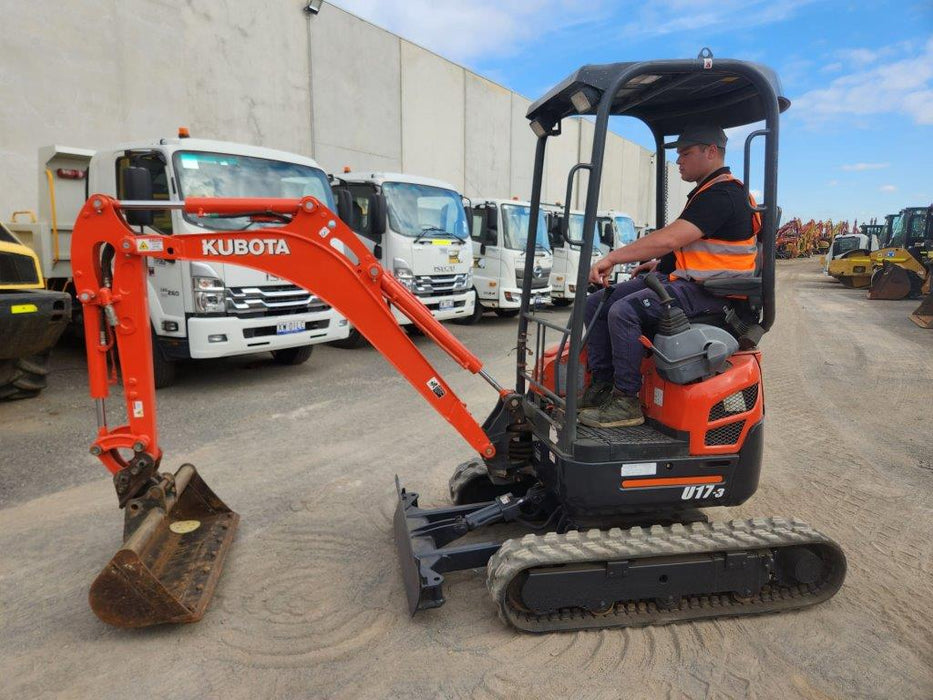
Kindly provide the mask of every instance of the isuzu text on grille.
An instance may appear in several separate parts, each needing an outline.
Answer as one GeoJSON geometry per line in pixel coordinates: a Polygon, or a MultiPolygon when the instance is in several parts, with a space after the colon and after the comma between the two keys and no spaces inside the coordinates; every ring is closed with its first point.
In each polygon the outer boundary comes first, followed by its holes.
{"type": "Polygon", "coordinates": [[[236,255],[290,255],[290,250],[285,239],[256,239],[247,240],[239,239],[206,239],[202,241],[202,255],[221,255],[225,256],[236,255]]]}

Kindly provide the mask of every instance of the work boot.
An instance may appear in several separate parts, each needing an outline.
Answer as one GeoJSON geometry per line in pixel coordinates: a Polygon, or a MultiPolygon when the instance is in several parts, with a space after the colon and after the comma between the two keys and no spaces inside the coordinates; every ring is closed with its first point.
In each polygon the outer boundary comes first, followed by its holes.
{"type": "Polygon", "coordinates": [[[605,381],[593,379],[583,394],[578,408],[595,408],[601,406],[611,394],[613,389],[613,385],[611,381],[605,381]]]}
{"type": "Polygon", "coordinates": [[[617,390],[613,389],[610,395],[599,407],[583,410],[578,415],[579,422],[587,426],[599,428],[628,427],[644,424],[644,417],[638,397],[625,394],[617,390]]]}

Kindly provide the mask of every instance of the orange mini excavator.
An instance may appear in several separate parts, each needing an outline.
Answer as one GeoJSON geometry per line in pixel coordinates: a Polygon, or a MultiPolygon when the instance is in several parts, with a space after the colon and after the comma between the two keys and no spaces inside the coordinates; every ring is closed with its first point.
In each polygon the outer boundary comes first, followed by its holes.
{"type": "MultiPolygon", "coordinates": [[[[584,308],[588,264],[580,262],[576,297],[566,326],[530,305],[535,236],[528,235],[514,388],[504,388],[482,369],[482,363],[432,317],[425,307],[381,266],[336,215],[314,199],[151,201],[145,174],[128,167],[122,186],[127,200],[91,195],[73,230],[72,258],[78,297],[83,304],[92,395],[98,403],[99,434],[91,449],[112,473],[120,505],[126,509],[124,544],[91,587],[91,605],[103,620],[123,627],[196,620],[204,614],[238,520],[189,465],[164,474],[157,429],[145,282],[147,258],[231,263],[263,270],[308,289],[342,312],[479,455],[456,468],[450,482],[452,506],[420,509],[417,495],[399,486],[394,523],[397,549],[410,611],[443,605],[443,573],[486,565],[488,586],[504,621],[531,632],[652,624],[790,610],[828,599],[839,589],[845,576],[846,560],[838,544],[800,521],[778,517],[709,523],[702,508],[742,504],[757,490],[763,450],[764,398],[757,342],[773,321],[779,113],[789,105],[772,70],[737,60],[715,60],[706,49],[695,59],[583,66],[530,107],[528,117],[537,140],[529,231],[537,230],[547,141],[560,133],[561,119],[578,115],[596,115],[592,159],[570,169],[568,190],[577,171],[588,171],[584,232],[595,226],[609,116],[639,117],[652,131],[660,154],[665,137],[698,120],[732,127],[763,121],[745,140],[745,179],[748,183],[750,144],[757,137],[765,141],[760,278],[707,284],[724,301],[721,315],[688,321],[659,284],[656,289],[666,309],[657,328],[646,334],[642,400],[647,422],[635,428],[593,429],[576,424],[578,398],[586,382],[584,308]],[[480,426],[397,324],[388,304],[405,314],[464,368],[483,377],[497,392],[496,406],[480,426]],[[163,236],[145,228],[150,209],[171,209],[252,221],[244,231],[163,236]],[[108,389],[108,357],[114,344],[119,348],[128,424],[108,428],[104,404],[108,389]],[[529,532],[517,539],[460,538],[504,521],[529,532]]],[[[666,167],[656,168],[657,226],[665,223],[666,167]]],[[[581,261],[590,261],[592,239],[578,240],[581,261]]]]}

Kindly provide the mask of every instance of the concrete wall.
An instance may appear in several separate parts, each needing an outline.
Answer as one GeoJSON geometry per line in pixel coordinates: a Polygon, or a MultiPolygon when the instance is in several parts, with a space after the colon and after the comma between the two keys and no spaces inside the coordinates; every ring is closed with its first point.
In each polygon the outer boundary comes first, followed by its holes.
{"type": "MultiPolygon", "coordinates": [[[[38,148],[52,143],[97,149],[126,141],[173,135],[182,124],[196,136],[257,144],[313,156],[329,171],[379,169],[426,175],[448,181],[470,196],[530,197],[535,140],[524,117],[531,100],[327,3],[315,17],[304,14],[302,0],[256,3],[233,0],[105,0],[95,3],[63,3],[59,0],[1,1],[5,44],[0,61],[0,217],[6,219],[14,209],[37,209],[38,148]]],[[[654,225],[654,155],[649,151],[612,133],[607,143],[599,207],[629,211],[638,225],[654,225]]],[[[564,202],[568,169],[591,156],[593,125],[589,120],[567,119],[561,136],[549,140],[543,199],[564,202]]],[[[669,209],[676,215],[682,205],[684,189],[674,169],[669,209]]],[[[581,207],[587,186],[585,173],[576,182],[573,207],[581,207]]]]}

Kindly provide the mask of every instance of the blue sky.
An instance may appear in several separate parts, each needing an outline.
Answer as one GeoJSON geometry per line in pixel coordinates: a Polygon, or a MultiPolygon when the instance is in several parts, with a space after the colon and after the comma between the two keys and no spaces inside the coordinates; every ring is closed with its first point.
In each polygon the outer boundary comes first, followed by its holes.
{"type": "MultiPolygon", "coordinates": [[[[933,178],[928,161],[933,160],[933,2],[927,0],[888,2],[825,0],[719,0],[705,3],[694,0],[645,0],[641,2],[598,0],[404,0],[328,0],[334,4],[460,64],[533,100],[581,65],[658,58],[688,58],[708,46],[716,57],[759,61],[777,70],[792,107],[782,118],[779,183],[779,198],[786,222],[790,217],[859,221],[933,202],[933,178]]],[[[627,138],[653,149],[647,129],[632,119],[619,118],[612,127],[627,138]]],[[[733,154],[739,155],[743,134],[732,134],[733,154]]],[[[741,173],[739,160],[731,164],[741,173]]]]}

